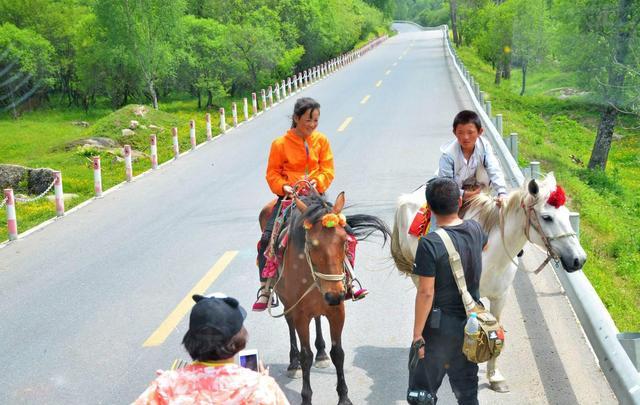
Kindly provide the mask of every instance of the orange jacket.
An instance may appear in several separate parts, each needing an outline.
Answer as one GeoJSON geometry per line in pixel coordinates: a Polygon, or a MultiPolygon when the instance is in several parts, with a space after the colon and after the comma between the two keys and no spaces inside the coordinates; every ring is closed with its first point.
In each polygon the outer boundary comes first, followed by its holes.
{"type": "Polygon", "coordinates": [[[284,196],[283,185],[292,185],[296,182],[305,178],[305,174],[308,174],[307,180],[317,180],[316,188],[320,193],[324,193],[332,182],[334,175],[333,155],[328,140],[324,134],[315,131],[305,140],[309,147],[309,154],[308,158],[305,149],[305,141],[295,133],[295,129],[290,129],[286,134],[274,140],[271,146],[266,175],[266,179],[272,192],[280,196],[284,196]]]}

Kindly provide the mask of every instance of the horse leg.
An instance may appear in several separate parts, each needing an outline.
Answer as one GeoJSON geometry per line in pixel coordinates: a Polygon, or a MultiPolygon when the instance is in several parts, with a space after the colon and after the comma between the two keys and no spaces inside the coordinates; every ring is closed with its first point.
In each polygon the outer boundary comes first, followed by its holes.
{"type": "MultiPolygon", "coordinates": [[[[497,358],[492,358],[487,363],[487,377],[489,381],[491,389],[502,394],[510,391],[508,385],[504,376],[502,375],[497,367],[497,358]]],[[[500,316],[506,302],[506,293],[498,298],[490,298],[490,308],[491,312],[499,322],[500,316]]]]}
{"type": "Polygon", "coordinates": [[[300,354],[297,343],[296,332],[294,327],[293,322],[290,316],[285,316],[287,323],[289,331],[290,343],[290,354],[289,352],[290,361],[289,365],[287,369],[287,376],[290,378],[300,378],[302,374],[300,363],[300,354]]]}
{"type": "Polygon", "coordinates": [[[310,383],[310,372],[313,360],[313,353],[310,344],[310,329],[309,331],[310,318],[303,317],[298,317],[295,321],[295,326],[300,342],[300,361],[302,369],[303,383],[301,394],[302,396],[302,405],[311,405],[312,390],[310,383]]]}
{"type": "Polygon", "coordinates": [[[321,317],[319,316],[314,318],[315,320],[315,324],[316,338],[315,342],[316,352],[316,356],[314,366],[317,368],[325,368],[329,367],[330,363],[330,359],[325,350],[326,345],[322,335],[321,322],[321,317]]]}
{"type": "Polygon", "coordinates": [[[340,305],[340,307],[332,314],[328,317],[330,325],[330,332],[332,343],[332,347],[330,351],[330,355],[333,363],[336,369],[337,379],[337,392],[339,396],[339,400],[338,405],[352,405],[352,403],[348,397],[348,388],[345,380],[344,371],[344,351],[341,344],[341,336],[345,318],[344,305],[340,305]]]}

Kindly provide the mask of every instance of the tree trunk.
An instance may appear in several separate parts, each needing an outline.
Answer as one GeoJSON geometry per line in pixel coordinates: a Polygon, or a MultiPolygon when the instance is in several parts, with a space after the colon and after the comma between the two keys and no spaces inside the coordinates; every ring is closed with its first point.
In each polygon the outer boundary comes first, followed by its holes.
{"type": "Polygon", "coordinates": [[[149,90],[151,95],[153,108],[156,110],[158,110],[158,102],[157,95],[153,82],[153,80],[150,80],[148,84],[149,84],[149,90]]]}
{"type": "Polygon", "coordinates": [[[625,76],[624,68],[629,51],[630,34],[629,19],[632,11],[631,6],[634,0],[619,0],[619,6],[617,20],[615,37],[613,42],[615,45],[615,55],[608,68],[608,83],[605,92],[605,96],[606,106],[602,113],[597,135],[594,144],[588,166],[589,169],[598,169],[605,170],[611,145],[614,127],[616,123],[618,113],[617,106],[620,105],[625,76]]]}
{"type": "Polygon", "coordinates": [[[618,111],[617,109],[610,105],[605,107],[602,113],[595,142],[593,147],[591,156],[588,165],[588,169],[596,169],[605,170],[612,141],[613,130],[617,119],[618,111]]]}
{"type": "Polygon", "coordinates": [[[457,21],[457,0],[450,0],[450,12],[451,24],[452,34],[454,43],[458,48],[460,45],[460,38],[458,34],[457,21]]]}
{"type": "Polygon", "coordinates": [[[522,85],[520,95],[521,97],[525,93],[526,83],[526,78],[527,66],[526,62],[523,62],[522,65],[522,85]]]}
{"type": "Polygon", "coordinates": [[[497,85],[499,85],[501,81],[502,71],[502,70],[499,64],[496,67],[496,71],[494,83],[497,85]]]}
{"type": "Polygon", "coordinates": [[[213,104],[212,93],[209,89],[207,92],[207,99],[206,108],[209,109],[213,104]]]}
{"type": "Polygon", "coordinates": [[[197,91],[198,107],[197,107],[199,111],[202,107],[201,96],[201,93],[198,89],[197,91]]]}
{"type": "Polygon", "coordinates": [[[509,80],[511,77],[511,70],[510,61],[506,59],[505,59],[502,64],[503,65],[502,74],[502,78],[509,80]]]}

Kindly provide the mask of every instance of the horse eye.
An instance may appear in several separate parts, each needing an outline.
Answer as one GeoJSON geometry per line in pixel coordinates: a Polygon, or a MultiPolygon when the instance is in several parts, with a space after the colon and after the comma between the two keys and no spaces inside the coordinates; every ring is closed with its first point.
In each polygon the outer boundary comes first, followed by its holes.
{"type": "Polygon", "coordinates": [[[547,222],[553,222],[553,218],[551,216],[547,215],[542,215],[542,219],[547,222]]]}

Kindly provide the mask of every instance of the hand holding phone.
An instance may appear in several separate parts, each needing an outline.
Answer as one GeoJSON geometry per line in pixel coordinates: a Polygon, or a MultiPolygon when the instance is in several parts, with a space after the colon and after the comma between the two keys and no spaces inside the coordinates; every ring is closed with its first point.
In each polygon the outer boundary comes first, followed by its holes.
{"type": "Polygon", "coordinates": [[[250,369],[257,372],[259,371],[259,358],[257,349],[246,349],[248,350],[243,350],[238,353],[238,364],[242,367],[250,369]]]}

